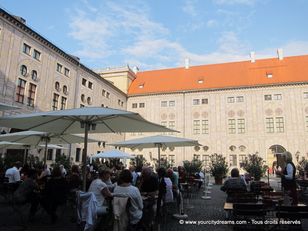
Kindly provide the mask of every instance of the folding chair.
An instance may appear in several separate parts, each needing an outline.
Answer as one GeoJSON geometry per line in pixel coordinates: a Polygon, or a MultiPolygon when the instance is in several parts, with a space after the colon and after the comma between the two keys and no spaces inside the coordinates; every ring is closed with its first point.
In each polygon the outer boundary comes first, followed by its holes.
{"type": "Polygon", "coordinates": [[[276,211],[276,216],[278,219],[278,226],[280,231],[281,229],[281,225],[288,230],[294,229],[298,229],[302,228],[301,225],[301,219],[305,218],[306,220],[308,217],[308,207],[306,206],[284,206],[280,205],[276,207],[277,213],[276,211]]]}
{"type": "Polygon", "coordinates": [[[266,208],[265,204],[247,203],[234,203],[233,206],[233,217],[235,222],[234,229],[235,230],[264,230],[265,228],[265,222],[266,208]],[[246,224],[237,224],[238,219],[239,220],[243,220],[244,219],[246,222],[246,224]],[[261,224],[257,225],[251,221],[253,220],[256,222],[261,222],[259,223],[261,224]]]}

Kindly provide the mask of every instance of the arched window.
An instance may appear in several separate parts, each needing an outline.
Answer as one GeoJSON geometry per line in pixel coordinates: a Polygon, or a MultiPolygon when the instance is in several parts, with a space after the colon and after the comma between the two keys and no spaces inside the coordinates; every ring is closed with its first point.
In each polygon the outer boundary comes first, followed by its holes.
{"type": "Polygon", "coordinates": [[[26,76],[27,74],[27,67],[25,65],[21,65],[20,70],[21,75],[26,76]]]}
{"type": "Polygon", "coordinates": [[[36,81],[37,79],[37,72],[34,70],[32,70],[31,75],[32,80],[36,81]]]}

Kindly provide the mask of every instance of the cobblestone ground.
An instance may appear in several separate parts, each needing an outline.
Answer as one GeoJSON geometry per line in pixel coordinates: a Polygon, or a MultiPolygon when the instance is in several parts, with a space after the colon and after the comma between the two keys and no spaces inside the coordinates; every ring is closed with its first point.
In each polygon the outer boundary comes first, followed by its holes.
{"type": "MultiPolygon", "coordinates": [[[[160,230],[163,231],[210,230],[233,230],[232,225],[218,224],[217,225],[211,224],[205,224],[211,222],[225,222],[225,211],[222,209],[226,200],[226,194],[220,190],[220,185],[213,185],[211,190],[211,200],[204,200],[200,198],[205,194],[203,192],[205,189],[203,184],[200,190],[197,190],[191,194],[189,205],[186,198],[184,198],[184,213],[188,215],[187,220],[177,220],[172,218],[172,214],[177,213],[176,205],[169,205],[169,213],[166,219],[162,218],[160,220],[160,230]],[[188,209],[188,205],[193,206],[193,208],[188,209]]],[[[13,210],[6,205],[0,204],[0,231],[20,231],[24,230],[29,231],[56,231],[77,230],[77,224],[70,221],[73,211],[68,205],[61,221],[53,225],[50,225],[49,217],[40,210],[38,211],[37,215],[42,217],[38,223],[29,223],[26,215],[30,211],[27,207],[24,213],[25,217],[25,224],[22,224],[20,217],[16,214],[7,219],[3,219],[13,210]]],[[[273,177],[269,178],[271,185],[276,191],[280,191],[280,185],[277,183],[279,178],[273,177]]],[[[214,179],[210,178],[210,182],[214,182],[214,179]]],[[[267,182],[267,178],[262,179],[267,182]]],[[[158,224],[155,229],[158,230],[158,224]]],[[[305,227],[308,227],[306,224],[305,222],[305,227]]]]}

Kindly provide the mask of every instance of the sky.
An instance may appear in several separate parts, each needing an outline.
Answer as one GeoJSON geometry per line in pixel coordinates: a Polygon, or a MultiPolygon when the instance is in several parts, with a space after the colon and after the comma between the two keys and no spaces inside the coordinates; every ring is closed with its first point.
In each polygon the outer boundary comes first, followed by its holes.
{"type": "Polygon", "coordinates": [[[190,66],[251,60],[248,52],[255,51],[255,59],[277,58],[277,48],[283,48],[283,56],[308,55],[308,12],[308,0],[147,0],[45,0],[0,0],[0,7],[12,14],[19,16],[25,19],[28,26],[67,53],[79,57],[82,64],[91,69],[129,65],[130,68],[137,66],[142,71],[181,67],[185,64],[185,59],[190,59],[190,66]]]}

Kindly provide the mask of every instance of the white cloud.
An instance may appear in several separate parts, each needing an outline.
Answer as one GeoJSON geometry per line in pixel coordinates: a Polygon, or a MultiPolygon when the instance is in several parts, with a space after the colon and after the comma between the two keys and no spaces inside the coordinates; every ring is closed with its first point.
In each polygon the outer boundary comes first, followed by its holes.
{"type": "Polygon", "coordinates": [[[213,27],[218,25],[218,22],[215,20],[209,20],[207,23],[207,27],[213,27]]]}
{"type": "Polygon", "coordinates": [[[186,2],[186,6],[182,7],[182,10],[188,14],[192,17],[193,17],[193,18],[197,16],[198,14],[194,6],[193,7],[193,3],[196,1],[186,1],[185,4],[186,2]]]}

